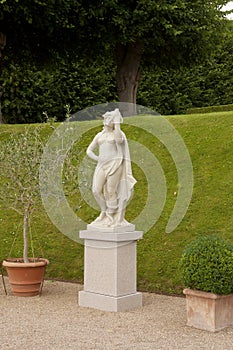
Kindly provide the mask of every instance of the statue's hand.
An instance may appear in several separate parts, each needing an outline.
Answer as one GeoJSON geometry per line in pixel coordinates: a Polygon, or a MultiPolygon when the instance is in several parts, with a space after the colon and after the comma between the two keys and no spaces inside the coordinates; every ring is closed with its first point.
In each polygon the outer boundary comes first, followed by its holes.
{"type": "Polygon", "coordinates": [[[86,154],[87,152],[88,157],[92,159],[93,160],[98,162],[99,158],[99,156],[98,156],[92,151],[88,148],[86,154]]]}
{"type": "Polygon", "coordinates": [[[114,124],[118,124],[123,123],[123,118],[119,110],[117,109],[116,108],[117,113],[115,113],[113,121],[114,124]]]}

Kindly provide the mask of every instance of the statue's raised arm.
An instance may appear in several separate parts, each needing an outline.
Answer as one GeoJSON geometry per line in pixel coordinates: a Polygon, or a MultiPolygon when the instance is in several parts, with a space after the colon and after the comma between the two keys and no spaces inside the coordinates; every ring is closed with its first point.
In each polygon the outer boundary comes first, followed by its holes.
{"type": "Polygon", "coordinates": [[[130,155],[127,140],[125,135],[119,125],[124,121],[118,108],[113,111],[107,112],[103,115],[104,121],[103,131],[97,134],[87,149],[87,155],[94,160],[98,162],[94,173],[92,190],[95,198],[100,207],[101,211],[99,217],[88,226],[94,227],[125,227],[126,229],[131,225],[124,219],[126,206],[131,196],[136,181],[132,175],[130,155]],[[98,155],[94,152],[97,147],[98,149],[98,155]]]}

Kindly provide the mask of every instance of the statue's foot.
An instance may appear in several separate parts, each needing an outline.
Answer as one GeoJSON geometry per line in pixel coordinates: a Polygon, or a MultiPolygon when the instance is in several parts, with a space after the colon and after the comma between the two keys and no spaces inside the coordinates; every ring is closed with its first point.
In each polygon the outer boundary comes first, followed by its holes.
{"type": "Polygon", "coordinates": [[[121,225],[125,226],[129,225],[133,225],[130,223],[124,218],[121,223],[121,225]]]}
{"type": "Polygon", "coordinates": [[[106,213],[106,217],[107,221],[106,219],[107,225],[108,226],[112,226],[114,221],[112,215],[108,213],[106,213]]]}
{"type": "Polygon", "coordinates": [[[103,221],[106,216],[106,212],[104,211],[103,210],[100,214],[92,223],[98,223],[102,221],[103,221]]]}

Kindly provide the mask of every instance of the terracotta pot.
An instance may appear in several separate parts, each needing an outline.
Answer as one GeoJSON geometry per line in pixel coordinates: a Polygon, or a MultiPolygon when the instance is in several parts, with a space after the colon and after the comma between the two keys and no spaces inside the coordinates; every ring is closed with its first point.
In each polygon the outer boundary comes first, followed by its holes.
{"type": "Polygon", "coordinates": [[[186,295],[187,313],[187,325],[200,329],[209,331],[213,332],[218,331],[226,327],[233,325],[233,294],[225,295],[219,295],[212,293],[189,289],[184,289],[183,293],[186,295]]]}
{"type": "Polygon", "coordinates": [[[26,297],[27,296],[35,296],[40,294],[42,288],[46,266],[48,265],[49,261],[41,258],[37,260],[31,259],[30,258],[28,263],[24,263],[22,259],[10,259],[4,260],[2,264],[6,269],[12,289],[13,295],[26,297]]]}

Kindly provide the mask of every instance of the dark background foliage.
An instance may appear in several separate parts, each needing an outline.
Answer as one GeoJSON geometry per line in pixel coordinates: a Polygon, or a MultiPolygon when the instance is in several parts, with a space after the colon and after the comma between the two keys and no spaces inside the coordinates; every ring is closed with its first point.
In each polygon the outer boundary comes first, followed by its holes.
{"type": "Polygon", "coordinates": [[[227,104],[233,104],[233,21],[223,20],[218,7],[227,1],[204,2],[205,4],[197,0],[189,4],[188,12],[186,2],[180,0],[163,2],[141,0],[136,2],[107,1],[100,6],[98,2],[66,0],[33,0],[30,5],[26,0],[1,0],[0,31],[6,34],[6,44],[0,64],[0,84],[2,88],[1,109],[6,123],[23,123],[42,122],[45,117],[42,112],[47,112],[49,116],[62,120],[65,115],[64,105],[69,104],[73,113],[86,107],[100,103],[118,100],[119,87],[116,78],[117,71],[116,46],[123,46],[127,56],[127,47],[139,39],[143,42],[143,54],[140,60],[141,73],[135,72],[140,78],[137,90],[137,103],[152,108],[162,114],[176,114],[185,113],[188,108],[227,104]]]}

